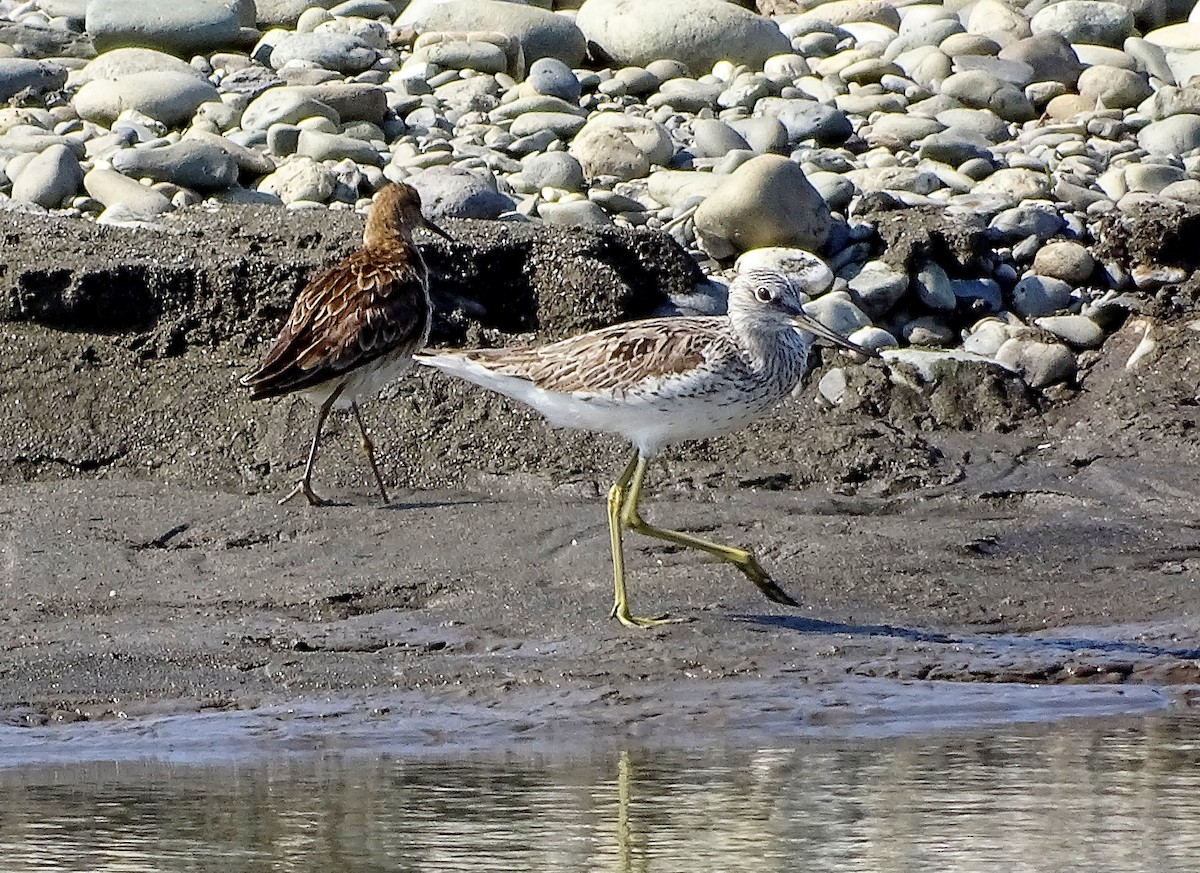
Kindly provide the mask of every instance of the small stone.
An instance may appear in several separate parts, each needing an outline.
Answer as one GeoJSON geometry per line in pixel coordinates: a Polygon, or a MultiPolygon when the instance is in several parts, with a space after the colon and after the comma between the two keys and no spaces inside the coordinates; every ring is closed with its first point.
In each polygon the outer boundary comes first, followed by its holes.
{"type": "Polygon", "coordinates": [[[955,338],[954,332],[937,318],[933,316],[921,316],[906,323],[902,330],[902,336],[913,346],[930,346],[939,347],[951,344],[955,338]]]}
{"type": "Polygon", "coordinates": [[[963,341],[962,347],[965,351],[988,357],[994,357],[1000,348],[1012,336],[1008,325],[996,318],[982,320],[974,325],[963,341]]]}
{"type": "Polygon", "coordinates": [[[19,202],[34,203],[48,209],[57,209],[77,194],[83,179],[83,172],[78,159],[66,145],[58,144],[49,147],[29,160],[14,181],[12,188],[12,199],[19,202]]]}
{"type": "Polygon", "coordinates": [[[314,130],[302,129],[299,134],[296,147],[296,153],[310,157],[317,161],[335,161],[349,159],[359,164],[374,166],[382,166],[384,162],[378,151],[368,143],[345,135],[314,130]]]}
{"type": "Polygon", "coordinates": [[[844,401],[848,386],[847,374],[843,368],[835,367],[824,373],[818,383],[818,391],[831,405],[838,406],[844,401]]]}
{"type": "Polygon", "coordinates": [[[565,152],[550,152],[527,157],[522,162],[521,174],[534,190],[548,187],[573,192],[582,192],[586,186],[585,175],[581,164],[575,157],[565,152]]]}
{"type": "Polygon", "coordinates": [[[848,280],[848,287],[860,299],[865,310],[874,317],[882,316],[891,310],[901,299],[909,289],[910,281],[908,273],[894,269],[883,261],[870,261],[865,264],[859,272],[848,280]]]}
{"type": "Polygon", "coordinates": [[[936,264],[928,264],[915,275],[913,283],[918,297],[923,303],[933,309],[944,310],[954,310],[957,301],[949,278],[944,269],[936,264]]]}
{"type": "Polygon", "coordinates": [[[1059,279],[1034,275],[1029,275],[1020,280],[1014,288],[1012,293],[1013,309],[1021,316],[1027,318],[1050,315],[1068,305],[1071,298],[1071,285],[1059,279]]]}
{"type": "Polygon", "coordinates": [[[1048,343],[1015,337],[1006,341],[996,353],[996,361],[1018,373],[1031,388],[1040,389],[1072,380],[1077,372],[1076,358],[1067,346],[1057,343],[1048,343]]]}
{"type": "Polygon", "coordinates": [[[785,274],[802,289],[805,294],[812,295],[824,294],[833,284],[834,278],[832,271],[821,259],[806,250],[786,247],[763,247],[749,250],[740,255],[735,262],[734,268],[739,274],[754,269],[769,270],[785,274]]]}
{"type": "Polygon", "coordinates": [[[256,190],[279,197],[284,204],[290,204],[298,202],[326,203],[334,191],[335,178],[327,168],[306,156],[293,156],[280,163],[276,171],[261,179],[256,190]]]}
{"type": "Polygon", "coordinates": [[[638,0],[585,0],[575,20],[583,35],[618,66],[646,66],[658,59],[674,59],[684,64],[695,75],[705,75],[719,61],[726,60],[760,70],[771,56],[791,52],[790,41],[772,20],[721,0],[659,0],[651,5],[638,0]]]}
{"type": "Polygon", "coordinates": [[[870,320],[853,302],[845,292],[830,292],[804,305],[805,311],[830,329],[845,336],[847,336],[860,328],[870,326],[870,320]]]}
{"type": "Polygon", "coordinates": [[[1096,348],[1103,344],[1105,334],[1102,328],[1089,317],[1082,315],[1064,315],[1038,318],[1034,320],[1035,325],[1051,333],[1072,347],[1085,349],[1096,348]]]}
{"type": "Polygon", "coordinates": [[[1049,242],[1038,250],[1032,265],[1033,272],[1039,275],[1055,278],[1076,286],[1084,283],[1090,278],[1096,267],[1096,261],[1086,247],[1079,243],[1068,241],[1049,242]]]}
{"type": "Polygon", "coordinates": [[[1059,34],[1069,42],[1120,47],[1126,38],[1134,34],[1134,20],[1131,10],[1120,3],[1095,0],[1062,0],[1039,9],[1031,16],[1029,25],[1033,34],[1050,33],[1059,34]]]}
{"type": "Polygon", "coordinates": [[[526,82],[532,90],[539,94],[557,97],[569,103],[578,103],[581,92],[581,86],[578,78],[569,66],[555,58],[540,58],[530,66],[526,82]]]}
{"type": "Polygon", "coordinates": [[[131,220],[152,221],[159,215],[172,209],[171,201],[161,193],[121,174],[115,170],[98,168],[90,171],[84,176],[84,187],[89,194],[109,209],[120,208],[131,220]]]}
{"type": "Polygon", "coordinates": [[[275,44],[270,53],[270,65],[277,70],[291,62],[301,62],[325,69],[349,75],[361,73],[374,65],[379,56],[378,52],[359,38],[349,34],[323,30],[315,33],[297,33],[289,34],[275,44]]]}
{"type": "Polygon", "coordinates": [[[1003,299],[1000,285],[992,278],[983,278],[953,279],[950,282],[954,295],[960,306],[975,313],[997,312],[1001,310],[1003,305],[1003,299]]]}
{"type": "Polygon", "coordinates": [[[538,207],[538,216],[549,225],[560,226],[604,226],[613,224],[611,218],[598,204],[586,199],[575,199],[552,202],[541,202],[538,207]]]}
{"type": "Polygon", "coordinates": [[[84,85],[74,97],[73,106],[80,117],[109,128],[122,112],[132,109],[170,127],[181,125],[190,120],[198,107],[203,103],[220,99],[218,92],[213,85],[192,75],[166,71],[133,73],[113,80],[94,80],[84,85]]]}

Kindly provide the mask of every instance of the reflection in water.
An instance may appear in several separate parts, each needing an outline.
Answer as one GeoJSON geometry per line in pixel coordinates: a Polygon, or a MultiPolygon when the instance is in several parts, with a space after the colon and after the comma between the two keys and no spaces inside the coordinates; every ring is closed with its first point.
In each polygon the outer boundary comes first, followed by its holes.
{"type": "Polygon", "coordinates": [[[0,871],[32,871],[400,871],[927,871],[1192,871],[1200,853],[1200,724],[1179,719],[1153,718],[1101,725],[1074,723],[961,735],[846,742],[821,740],[777,750],[630,751],[584,758],[472,762],[321,759],[233,768],[195,768],[153,764],[90,765],[0,772],[0,871]]]}

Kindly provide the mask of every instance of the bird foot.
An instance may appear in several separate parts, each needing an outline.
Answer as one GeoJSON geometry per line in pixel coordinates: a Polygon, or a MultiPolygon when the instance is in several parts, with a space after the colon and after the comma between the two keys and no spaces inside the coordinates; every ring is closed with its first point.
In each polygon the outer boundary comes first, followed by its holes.
{"type": "Polygon", "coordinates": [[[278,501],[278,505],[284,505],[298,495],[303,495],[311,506],[331,506],[335,503],[328,499],[321,497],[314,492],[307,481],[301,481],[285,496],[278,501]]]}
{"type": "Polygon", "coordinates": [[[693,619],[682,617],[669,617],[665,614],[655,617],[632,616],[627,608],[621,609],[615,604],[610,616],[618,619],[623,625],[630,628],[647,629],[669,624],[689,623],[693,619]]]}

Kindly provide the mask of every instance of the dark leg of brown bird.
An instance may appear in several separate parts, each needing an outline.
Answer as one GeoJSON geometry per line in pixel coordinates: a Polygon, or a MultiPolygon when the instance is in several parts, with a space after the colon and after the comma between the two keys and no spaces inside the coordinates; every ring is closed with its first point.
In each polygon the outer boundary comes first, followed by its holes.
{"type": "Polygon", "coordinates": [[[390,500],[376,461],[373,444],[369,437],[357,403],[353,401],[351,408],[359,426],[362,438],[362,446],[378,484],[379,489],[384,505],[390,504],[390,500]]]}
{"type": "Polygon", "coordinates": [[[304,472],[300,482],[284,497],[277,502],[282,506],[298,494],[303,494],[310,504],[314,506],[325,506],[332,505],[332,501],[316,495],[311,488],[311,477],[324,423],[334,403],[341,393],[344,386],[340,386],[332,392],[319,409],[316,428],[304,472]]]}

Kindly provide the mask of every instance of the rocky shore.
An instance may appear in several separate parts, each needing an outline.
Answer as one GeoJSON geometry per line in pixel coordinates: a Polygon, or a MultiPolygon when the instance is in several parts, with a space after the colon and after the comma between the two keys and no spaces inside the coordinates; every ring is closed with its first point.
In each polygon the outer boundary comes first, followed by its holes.
{"type": "MultiPolygon", "coordinates": [[[[11,101],[0,113],[0,206],[163,232],[187,207],[268,204],[296,210],[362,210],[386,180],[407,180],[421,191],[433,218],[495,219],[567,227],[641,228],[669,232],[700,266],[691,289],[675,290],[678,311],[719,312],[728,269],[748,261],[785,267],[793,247],[821,253],[838,278],[812,308],[828,324],[875,348],[956,349],[956,356],[1015,374],[1036,391],[1071,389],[1111,332],[1156,297],[1176,314],[1194,308],[1193,254],[1185,243],[1148,260],[1122,246],[1131,219],[1153,209],[1166,216],[1165,236],[1183,239],[1200,204],[1200,89],[1189,82],[1200,63],[1200,18],[1187,3],[850,0],[763,0],[756,9],[721,0],[664,0],[648,10],[628,0],[519,4],[496,0],[198,1],[151,14],[131,0],[6,0],[0,4],[0,92],[11,101]],[[941,210],[955,240],[935,232],[897,247],[895,236],[941,210]]],[[[822,388],[829,402],[842,403],[845,378],[835,374],[822,388]]]]}

